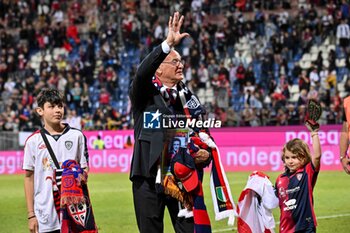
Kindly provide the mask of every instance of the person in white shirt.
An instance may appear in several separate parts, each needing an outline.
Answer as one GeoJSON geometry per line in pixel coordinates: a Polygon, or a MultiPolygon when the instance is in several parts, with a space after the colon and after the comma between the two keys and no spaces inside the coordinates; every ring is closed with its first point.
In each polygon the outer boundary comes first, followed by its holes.
{"type": "Polygon", "coordinates": [[[339,44],[343,49],[344,52],[347,52],[349,44],[350,36],[350,29],[348,24],[347,23],[347,19],[342,19],[340,24],[337,27],[337,32],[336,36],[338,40],[339,38],[339,44]]]}
{"type": "Polygon", "coordinates": [[[312,71],[310,73],[310,78],[311,86],[316,87],[314,88],[318,89],[320,82],[320,77],[317,71],[317,67],[314,67],[312,71]]]}
{"type": "MultiPolygon", "coordinates": [[[[55,177],[57,168],[48,150],[39,129],[27,138],[24,149],[24,155],[23,168],[25,172],[24,186],[28,213],[28,226],[31,233],[39,233],[44,232],[59,233],[61,228],[58,211],[55,206],[53,191],[55,186],[57,185],[55,177]]],[[[62,123],[64,112],[63,96],[55,89],[44,89],[38,94],[36,112],[41,118],[44,125],[43,130],[61,167],[63,162],[67,160],[75,160],[87,173],[88,169],[88,155],[86,138],[80,130],[72,128],[67,124],[62,123]]]]}

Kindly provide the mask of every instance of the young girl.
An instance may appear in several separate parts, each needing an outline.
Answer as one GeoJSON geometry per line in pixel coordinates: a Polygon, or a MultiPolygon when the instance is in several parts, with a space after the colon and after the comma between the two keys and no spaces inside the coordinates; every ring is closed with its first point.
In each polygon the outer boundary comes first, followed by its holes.
{"type": "Polygon", "coordinates": [[[303,140],[296,138],[286,143],[282,152],[282,157],[285,167],[285,171],[283,174],[279,175],[276,181],[276,194],[279,200],[279,205],[281,213],[280,218],[280,232],[283,233],[301,232],[306,233],[311,233],[316,232],[316,218],[313,205],[313,189],[315,185],[320,168],[321,150],[320,141],[318,135],[318,129],[311,131],[311,135],[314,155],[312,157],[308,146],[303,140]]]}

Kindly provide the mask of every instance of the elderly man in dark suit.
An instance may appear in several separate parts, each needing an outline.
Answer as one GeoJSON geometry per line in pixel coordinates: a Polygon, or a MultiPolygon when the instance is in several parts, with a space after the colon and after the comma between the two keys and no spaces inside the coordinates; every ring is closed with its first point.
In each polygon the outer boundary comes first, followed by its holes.
{"type": "MultiPolygon", "coordinates": [[[[180,29],[185,19],[177,11],[174,15],[169,17],[168,27],[169,27],[167,38],[162,44],[158,46],[143,60],[138,69],[130,88],[130,97],[132,105],[132,111],[134,119],[134,132],[135,140],[133,156],[131,167],[130,179],[133,184],[133,192],[134,204],[138,227],[140,232],[149,233],[163,232],[164,228],[163,221],[165,206],[168,208],[173,226],[176,232],[194,232],[194,227],[193,218],[184,218],[177,217],[179,209],[178,201],[170,196],[158,192],[155,184],[157,175],[161,161],[161,155],[166,142],[164,129],[148,129],[144,128],[144,112],[158,112],[162,114],[172,114],[176,115],[180,114],[197,118],[203,113],[201,106],[197,98],[193,95],[181,81],[183,80],[183,70],[184,66],[179,53],[173,49],[185,37],[189,35],[188,33],[180,33],[180,29]],[[185,109],[184,101],[186,106],[191,106],[185,109]],[[182,92],[182,100],[180,92],[182,92]]],[[[206,151],[200,150],[195,157],[196,164],[207,163],[210,159],[210,154],[206,151]]]]}

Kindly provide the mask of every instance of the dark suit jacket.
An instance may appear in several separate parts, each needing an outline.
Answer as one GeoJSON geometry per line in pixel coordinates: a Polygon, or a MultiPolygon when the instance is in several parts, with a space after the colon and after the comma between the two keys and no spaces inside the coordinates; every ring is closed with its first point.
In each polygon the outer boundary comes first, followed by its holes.
{"type": "Polygon", "coordinates": [[[143,129],[143,114],[145,111],[150,112],[154,112],[158,109],[162,114],[171,114],[171,113],[162,97],[152,83],[152,78],[160,64],[161,64],[168,54],[164,53],[160,45],[159,45],[142,61],[136,73],[136,76],[132,82],[130,88],[130,96],[132,107],[132,112],[134,120],[134,133],[135,141],[132,161],[130,175],[131,180],[139,176],[147,178],[151,178],[156,176],[157,165],[163,149],[164,139],[164,131],[157,129],[143,129]]]}

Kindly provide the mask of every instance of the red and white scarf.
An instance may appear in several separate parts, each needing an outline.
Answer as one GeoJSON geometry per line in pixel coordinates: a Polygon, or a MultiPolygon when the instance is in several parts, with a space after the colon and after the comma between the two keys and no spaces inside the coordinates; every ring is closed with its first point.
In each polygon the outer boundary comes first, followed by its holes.
{"type": "Polygon", "coordinates": [[[214,208],[215,214],[215,220],[221,220],[225,218],[229,218],[228,223],[230,225],[234,225],[234,219],[236,212],[235,205],[233,201],[230,188],[223,166],[221,162],[220,154],[218,148],[212,139],[207,133],[203,132],[199,132],[198,137],[192,137],[191,139],[194,143],[196,145],[204,149],[211,148],[212,156],[212,164],[210,180],[210,186],[214,208]]]}

